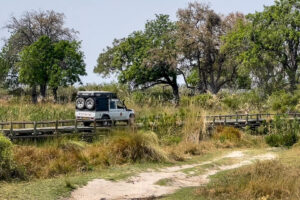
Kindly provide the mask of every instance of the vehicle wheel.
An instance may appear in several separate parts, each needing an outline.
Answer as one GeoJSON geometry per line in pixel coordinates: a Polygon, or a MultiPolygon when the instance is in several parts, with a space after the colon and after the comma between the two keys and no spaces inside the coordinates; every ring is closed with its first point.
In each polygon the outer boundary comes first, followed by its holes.
{"type": "Polygon", "coordinates": [[[76,108],[80,110],[82,110],[83,109],[85,105],[85,101],[84,98],[80,98],[82,97],[76,99],[76,108]]]}
{"type": "Polygon", "coordinates": [[[84,126],[90,126],[91,124],[91,122],[83,122],[84,126]]]}
{"type": "Polygon", "coordinates": [[[132,126],[133,124],[134,126],[135,119],[135,115],[134,114],[130,114],[128,122],[128,125],[132,126]]]}
{"type": "MultiPolygon", "coordinates": [[[[112,122],[110,121],[104,121],[100,122],[101,125],[106,126],[111,126],[112,124],[112,122]]],[[[104,120],[108,120],[111,118],[107,115],[105,115],[100,119],[104,120]]]]}
{"type": "Polygon", "coordinates": [[[95,100],[93,98],[89,98],[85,101],[85,105],[87,109],[92,110],[94,109],[95,105],[95,100]]]}

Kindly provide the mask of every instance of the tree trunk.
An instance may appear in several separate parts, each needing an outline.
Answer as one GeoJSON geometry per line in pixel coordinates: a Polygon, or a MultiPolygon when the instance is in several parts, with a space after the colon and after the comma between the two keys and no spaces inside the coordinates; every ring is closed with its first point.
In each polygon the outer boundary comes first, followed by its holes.
{"type": "Polygon", "coordinates": [[[295,93],[294,92],[297,88],[296,72],[296,71],[291,70],[287,73],[288,75],[289,82],[290,86],[289,89],[291,93],[295,93]]]}
{"type": "Polygon", "coordinates": [[[46,94],[47,86],[45,85],[40,85],[40,91],[42,98],[42,102],[44,102],[46,98],[46,94]]]}
{"type": "Polygon", "coordinates": [[[54,101],[56,104],[58,100],[57,93],[58,88],[56,87],[54,88],[52,88],[53,95],[54,99],[54,101]]]}
{"type": "Polygon", "coordinates": [[[33,104],[37,104],[37,88],[35,84],[33,87],[32,85],[32,94],[31,92],[32,102],[33,104]]]}
{"type": "Polygon", "coordinates": [[[175,105],[178,106],[180,101],[179,88],[177,84],[178,83],[174,84],[173,83],[172,87],[174,99],[175,105]]]}

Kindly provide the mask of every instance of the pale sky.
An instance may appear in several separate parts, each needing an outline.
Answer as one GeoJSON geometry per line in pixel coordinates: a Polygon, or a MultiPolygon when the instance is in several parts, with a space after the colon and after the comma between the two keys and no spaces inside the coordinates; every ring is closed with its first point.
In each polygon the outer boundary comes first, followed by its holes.
{"type": "MultiPolygon", "coordinates": [[[[8,21],[12,15],[19,17],[26,11],[35,10],[53,10],[57,12],[63,12],[66,17],[66,26],[79,31],[78,39],[82,41],[82,49],[85,55],[85,60],[87,67],[87,71],[88,75],[82,78],[83,83],[98,83],[109,82],[116,79],[113,77],[109,79],[105,80],[99,75],[93,73],[93,69],[96,64],[98,56],[106,46],[111,45],[114,38],[121,38],[125,37],[134,31],[143,29],[144,25],[147,20],[154,19],[156,14],[166,14],[170,15],[172,20],[176,20],[176,11],[180,8],[186,8],[189,2],[194,2],[194,0],[46,0],[0,0],[0,38],[5,38],[9,37],[8,31],[2,28],[8,21]]],[[[219,13],[226,14],[239,11],[245,14],[252,13],[256,11],[262,11],[264,5],[272,5],[275,0],[198,0],[198,2],[203,2],[208,3],[219,13]]],[[[0,49],[4,45],[0,40],[0,49]]]]}

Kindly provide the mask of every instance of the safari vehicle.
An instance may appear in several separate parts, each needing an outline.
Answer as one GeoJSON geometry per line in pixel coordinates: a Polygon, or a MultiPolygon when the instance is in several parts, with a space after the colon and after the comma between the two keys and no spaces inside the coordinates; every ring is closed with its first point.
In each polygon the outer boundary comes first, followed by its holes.
{"type": "MultiPolygon", "coordinates": [[[[133,110],[129,109],[125,106],[124,101],[119,100],[115,93],[103,91],[81,91],[77,93],[76,102],[76,109],[75,116],[76,114],[76,119],[83,120],[91,121],[96,120],[104,120],[100,122],[110,124],[114,124],[119,121],[127,122],[129,124],[133,124],[135,115],[133,110]]],[[[88,126],[93,122],[84,122],[84,126],[88,126]]]]}

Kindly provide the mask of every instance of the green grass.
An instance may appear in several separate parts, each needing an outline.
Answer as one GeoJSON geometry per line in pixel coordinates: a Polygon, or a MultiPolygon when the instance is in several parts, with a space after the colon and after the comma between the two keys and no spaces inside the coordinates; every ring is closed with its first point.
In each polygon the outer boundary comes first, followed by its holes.
{"type": "Polygon", "coordinates": [[[161,179],[154,184],[158,185],[163,186],[168,186],[172,184],[172,179],[170,178],[164,178],[166,179],[161,179]]]}
{"type": "Polygon", "coordinates": [[[99,169],[92,172],[82,173],[77,173],[71,174],[67,176],[61,176],[56,178],[46,179],[33,180],[29,182],[20,182],[0,183],[0,189],[1,187],[0,196],[0,200],[12,200],[10,199],[19,200],[38,200],[36,199],[51,200],[58,199],[61,197],[68,197],[73,189],[86,185],[88,181],[98,178],[101,178],[109,180],[114,181],[125,179],[138,173],[150,168],[158,168],[166,166],[170,166],[170,164],[164,164],[147,163],[143,164],[128,165],[117,167],[113,167],[106,169],[99,169]]]}
{"type": "Polygon", "coordinates": [[[87,184],[87,182],[94,179],[101,178],[108,180],[115,181],[123,180],[138,173],[145,171],[148,169],[154,170],[158,170],[163,167],[177,166],[180,165],[193,164],[210,160],[215,157],[219,157],[228,151],[217,150],[213,152],[208,153],[201,156],[196,156],[184,162],[160,163],[146,163],[126,164],[121,166],[109,167],[105,169],[94,169],[94,171],[87,172],[83,173],[76,173],[70,174],[66,176],[61,176],[54,178],[48,179],[44,179],[32,180],[29,182],[20,182],[0,183],[0,199],[9,200],[7,199],[22,200],[24,199],[29,200],[37,200],[35,199],[52,200],[57,199],[61,197],[68,197],[73,189],[87,184]]]}
{"type": "Polygon", "coordinates": [[[166,197],[162,198],[162,200],[184,200],[182,199],[187,200],[203,200],[206,198],[199,197],[196,193],[196,187],[190,187],[188,188],[184,188],[179,190],[173,194],[166,197]]]}

